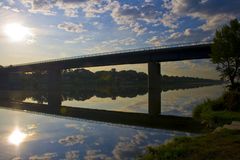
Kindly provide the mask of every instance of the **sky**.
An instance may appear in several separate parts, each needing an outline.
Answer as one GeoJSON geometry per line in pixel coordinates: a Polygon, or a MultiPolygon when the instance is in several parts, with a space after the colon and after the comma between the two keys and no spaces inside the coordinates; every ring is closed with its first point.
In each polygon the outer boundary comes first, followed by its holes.
{"type": "MultiPolygon", "coordinates": [[[[113,0],[2,0],[0,4],[0,65],[6,66],[12,64],[18,64],[30,62],[91,54],[112,51],[150,47],[183,43],[194,42],[211,41],[214,36],[215,31],[223,25],[228,23],[232,19],[236,18],[240,19],[240,0],[123,0],[119,1],[113,0]]],[[[215,72],[215,66],[208,60],[194,60],[192,61],[186,61],[162,63],[162,73],[171,75],[190,76],[218,79],[218,73],[215,72]]],[[[91,70],[107,70],[115,67],[119,70],[126,69],[134,69],[138,71],[147,71],[147,64],[140,65],[129,65],[91,68],[91,70]]]]}

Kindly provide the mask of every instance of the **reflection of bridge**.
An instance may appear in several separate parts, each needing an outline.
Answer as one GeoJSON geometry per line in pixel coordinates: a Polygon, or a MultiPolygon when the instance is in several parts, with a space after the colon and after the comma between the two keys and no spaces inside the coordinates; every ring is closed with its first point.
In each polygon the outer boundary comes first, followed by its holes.
{"type": "Polygon", "coordinates": [[[137,113],[133,113],[113,111],[100,110],[94,109],[76,108],[72,107],[60,106],[55,102],[54,104],[50,104],[46,105],[42,104],[38,104],[18,102],[4,101],[0,101],[0,106],[9,109],[15,109],[19,110],[28,111],[44,114],[48,114],[67,117],[72,118],[79,118],[98,121],[129,125],[140,126],[145,127],[156,128],[181,131],[195,133],[199,133],[204,131],[203,126],[198,122],[189,117],[170,116],[166,115],[160,115],[154,116],[149,114],[137,113]]]}
{"type": "Polygon", "coordinates": [[[209,58],[209,55],[211,51],[210,47],[211,43],[200,42],[200,43],[183,44],[179,45],[149,48],[135,50],[131,50],[115,52],[84,56],[61,59],[49,61],[44,61],[40,62],[9,66],[0,69],[0,76],[5,78],[1,80],[7,83],[10,72],[24,72],[43,71],[47,71],[48,75],[48,85],[49,91],[57,90],[60,88],[61,76],[61,70],[65,69],[85,67],[104,66],[112,65],[131,64],[148,63],[148,73],[149,77],[148,79],[149,107],[154,109],[149,113],[160,113],[160,108],[161,104],[160,97],[160,89],[158,84],[161,77],[161,70],[159,62],[174,61],[209,58]]]}

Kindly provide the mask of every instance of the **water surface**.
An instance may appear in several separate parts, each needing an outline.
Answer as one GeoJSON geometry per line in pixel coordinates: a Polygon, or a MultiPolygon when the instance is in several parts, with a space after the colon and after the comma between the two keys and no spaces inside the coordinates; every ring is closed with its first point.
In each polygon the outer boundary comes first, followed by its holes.
{"type": "MultiPolygon", "coordinates": [[[[41,113],[35,113],[23,111],[8,109],[4,106],[0,111],[0,159],[51,159],[55,160],[62,159],[125,159],[133,159],[145,152],[145,148],[150,145],[156,145],[161,144],[170,139],[177,136],[190,136],[196,134],[172,128],[170,129],[158,129],[102,122],[78,118],[69,118],[41,113]]],[[[115,93],[113,97],[109,91],[108,93],[101,91],[101,94],[93,92],[87,95],[82,92],[62,91],[58,92],[57,96],[53,95],[52,98],[57,98],[50,101],[58,103],[60,94],[60,101],[62,105],[77,108],[84,108],[98,110],[119,111],[129,113],[141,113],[148,114],[148,93],[143,90],[139,92],[135,90],[134,93],[128,93],[119,95],[115,93]]],[[[161,115],[168,115],[184,117],[190,117],[194,107],[208,98],[213,99],[217,98],[223,93],[224,89],[223,85],[213,85],[203,87],[173,90],[167,90],[159,92],[159,99],[161,99],[161,115]]],[[[2,103],[6,101],[29,102],[33,103],[46,104],[45,107],[47,106],[49,100],[50,94],[43,91],[9,91],[8,93],[1,92],[1,97],[6,96],[2,103]]]]}

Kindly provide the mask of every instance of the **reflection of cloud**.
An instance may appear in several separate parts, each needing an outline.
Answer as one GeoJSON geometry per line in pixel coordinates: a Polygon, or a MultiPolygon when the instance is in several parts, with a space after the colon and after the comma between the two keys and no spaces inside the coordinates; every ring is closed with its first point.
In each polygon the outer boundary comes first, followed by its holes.
{"type": "Polygon", "coordinates": [[[15,157],[11,160],[24,160],[20,157],[15,157]]]}
{"type": "Polygon", "coordinates": [[[29,160],[51,160],[53,158],[57,157],[57,154],[55,153],[45,153],[45,154],[38,156],[40,155],[36,155],[29,157],[29,160]]]}
{"type": "Polygon", "coordinates": [[[66,152],[65,155],[66,160],[77,160],[79,157],[79,151],[68,151],[70,152],[66,152]]]}
{"type": "Polygon", "coordinates": [[[84,158],[86,160],[110,160],[113,159],[104,154],[100,153],[102,151],[100,150],[87,150],[86,154],[84,158]]]}
{"type": "Polygon", "coordinates": [[[75,135],[71,136],[68,136],[64,138],[59,140],[58,142],[63,145],[67,146],[71,146],[80,143],[78,144],[83,144],[85,140],[86,136],[82,135],[75,135]]]}
{"type": "Polygon", "coordinates": [[[30,130],[37,129],[37,125],[35,124],[29,124],[28,126],[27,124],[27,129],[30,130]]]}
{"type": "Polygon", "coordinates": [[[141,143],[148,138],[142,131],[138,131],[136,135],[133,136],[131,140],[127,137],[120,137],[120,141],[117,144],[112,152],[114,156],[114,158],[119,160],[124,159],[124,157],[131,157],[137,153],[135,152],[138,152],[142,150],[139,144],[141,143]]]}
{"type": "Polygon", "coordinates": [[[66,129],[67,128],[70,128],[78,130],[82,132],[86,131],[85,130],[86,124],[81,125],[77,124],[65,124],[66,129]]]}

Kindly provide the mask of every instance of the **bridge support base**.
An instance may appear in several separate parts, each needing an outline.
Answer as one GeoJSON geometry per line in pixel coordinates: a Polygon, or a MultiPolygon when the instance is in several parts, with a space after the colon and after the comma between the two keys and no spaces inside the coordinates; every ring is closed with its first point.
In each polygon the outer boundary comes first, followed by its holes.
{"type": "Polygon", "coordinates": [[[161,114],[161,89],[160,85],[161,77],[161,67],[160,63],[150,62],[148,64],[148,111],[150,115],[157,115],[161,114]]]}

